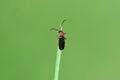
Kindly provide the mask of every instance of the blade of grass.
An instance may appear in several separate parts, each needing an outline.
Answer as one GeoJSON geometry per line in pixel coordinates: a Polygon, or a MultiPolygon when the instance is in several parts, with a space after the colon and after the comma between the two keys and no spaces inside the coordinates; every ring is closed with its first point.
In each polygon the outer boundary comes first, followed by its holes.
{"type": "Polygon", "coordinates": [[[59,78],[59,72],[60,66],[61,54],[61,49],[60,51],[58,47],[56,59],[55,70],[54,80],[58,80],[59,78]]]}

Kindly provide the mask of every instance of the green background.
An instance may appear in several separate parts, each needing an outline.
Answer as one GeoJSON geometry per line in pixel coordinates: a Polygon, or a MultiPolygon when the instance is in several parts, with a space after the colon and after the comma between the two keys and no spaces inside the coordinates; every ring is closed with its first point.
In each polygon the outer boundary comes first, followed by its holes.
{"type": "Polygon", "coordinates": [[[60,75],[59,80],[120,80],[120,0],[0,0],[0,80],[54,80],[54,73],[56,57],[57,47],[57,32],[48,30],[53,27],[58,28],[60,23],[65,17],[68,21],[64,23],[64,27],[63,30],[68,34],[64,35],[67,37],[66,43],[66,47],[62,55],[60,69],[60,75]]]}

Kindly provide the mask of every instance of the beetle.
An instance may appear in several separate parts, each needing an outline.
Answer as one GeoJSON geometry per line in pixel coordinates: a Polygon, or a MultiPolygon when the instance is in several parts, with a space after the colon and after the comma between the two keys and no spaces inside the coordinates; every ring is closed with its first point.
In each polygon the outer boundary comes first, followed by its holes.
{"type": "Polygon", "coordinates": [[[64,36],[65,33],[63,31],[59,31],[58,34],[59,44],[58,42],[59,46],[59,49],[62,50],[65,48],[65,40],[66,38],[64,36]]]}
{"type": "Polygon", "coordinates": [[[51,28],[51,30],[59,31],[58,32],[58,40],[59,38],[58,43],[59,49],[62,50],[65,48],[65,42],[66,38],[63,36],[67,33],[64,33],[62,30],[63,23],[67,20],[65,18],[60,25],[60,30],[59,30],[55,28],[51,28]]]}

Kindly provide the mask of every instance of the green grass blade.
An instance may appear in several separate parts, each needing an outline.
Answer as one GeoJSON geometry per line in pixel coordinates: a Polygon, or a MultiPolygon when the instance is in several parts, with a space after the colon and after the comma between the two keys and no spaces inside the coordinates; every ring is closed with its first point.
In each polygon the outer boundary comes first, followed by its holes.
{"type": "Polygon", "coordinates": [[[59,73],[60,65],[61,53],[61,49],[60,51],[58,47],[56,59],[55,70],[54,80],[58,80],[59,78],[59,73]]]}

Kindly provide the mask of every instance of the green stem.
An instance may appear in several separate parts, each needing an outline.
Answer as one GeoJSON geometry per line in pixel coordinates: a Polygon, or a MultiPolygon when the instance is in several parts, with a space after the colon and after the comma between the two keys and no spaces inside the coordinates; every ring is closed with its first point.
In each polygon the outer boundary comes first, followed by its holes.
{"type": "Polygon", "coordinates": [[[59,78],[59,71],[60,65],[61,53],[61,49],[60,51],[58,47],[56,59],[55,71],[54,80],[58,80],[59,78]]]}

